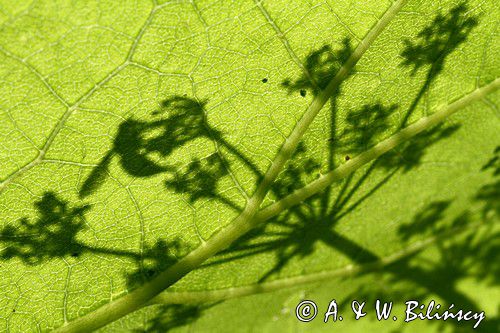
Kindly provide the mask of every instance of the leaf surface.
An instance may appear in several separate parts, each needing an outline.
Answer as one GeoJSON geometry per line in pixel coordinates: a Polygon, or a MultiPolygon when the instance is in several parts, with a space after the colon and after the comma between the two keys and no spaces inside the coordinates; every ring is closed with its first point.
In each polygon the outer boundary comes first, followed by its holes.
{"type": "MultiPolygon", "coordinates": [[[[11,332],[52,330],[82,317],[136,289],[223,230],[238,216],[297,122],[393,3],[376,1],[357,3],[339,1],[307,2],[253,1],[89,2],[81,3],[41,1],[25,4],[2,1],[0,11],[0,328],[11,332]]],[[[432,127],[329,187],[257,227],[176,283],[150,305],[107,326],[102,331],[164,331],[168,329],[235,332],[251,328],[260,331],[320,331],[339,326],[343,330],[457,330],[470,328],[471,322],[378,323],[374,316],[357,322],[349,315],[351,299],[393,299],[401,314],[407,299],[436,300],[486,312],[488,321],[481,325],[485,331],[498,326],[500,290],[498,286],[498,159],[500,132],[497,90],[474,101],[436,127],[432,127]],[[304,298],[315,299],[324,309],[331,299],[337,299],[346,315],[344,322],[324,324],[320,315],[308,325],[295,319],[295,306],[304,298]]],[[[494,1],[443,2],[409,1],[368,48],[346,80],[330,95],[261,205],[270,205],[376,145],[408,125],[485,86],[492,85],[499,76],[498,9],[494,1]]]]}

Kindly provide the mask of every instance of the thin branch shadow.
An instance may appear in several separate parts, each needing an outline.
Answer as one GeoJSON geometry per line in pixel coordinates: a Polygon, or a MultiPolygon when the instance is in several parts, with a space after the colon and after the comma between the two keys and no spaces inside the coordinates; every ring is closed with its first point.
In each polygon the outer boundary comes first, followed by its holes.
{"type": "Polygon", "coordinates": [[[0,243],[3,248],[0,254],[0,260],[6,260],[19,259],[26,264],[32,266],[39,265],[47,261],[59,258],[67,259],[71,257],[76,260],[84,254],[102,255],[132,259],[138,267],[137,271],[126,274],[129,287],[133,287],[139,282],[143,282],[151,278],[165,268],[176,262],[183,252],[187,252],[187,246],[177,239],[167,242],[163,240],[158,240],[151,246],[146,245],[142,251],[134,251],[122,250],[110,247],[102,247],[88,244],[78,239],[78,234],[86,229],[85,214],[92,207],[88,205],[72,207],[68,201],[62,199],[53,192],[45,192],[40,200],[34,204],[39,216],[34,220],[24,217],[15,226],[11,225],[4,226],[0,231],[0,243]]]}
{"type": "MultiPolygon", "coordinates": [[[[287,79],[282,82],[282,86],[287,90],[289,94],[295,92],[299,92],[304,98],[306,94],[305,91],[310,91],[313,95],[317,95],[321,90],[325,89],[334,76],[352,53],[354,51],[350,38],[347,37],[343,39],[341,48],[335,51],[333,51],[330,45],[325,45],[309,54],[305,62],[303,75],[295,80],[287,79]]],[[[335,95],[339,93],[336,91],[335,95]]]]}
{"type": "Polygon", "coordinates": [[[254,163],[237,147],[226,140],[220,131],[210,126],[206,120],[206,101],[200,102],[186,96],[173,96],[163,101],[160,109],[152,112],[150,121],[129,118],[120,124],[114,141],[113,148],[102,158],[100,163],[92,171],[83,183],[79,192],[80,198],[84,198],[95,192],[106,180],[112,158],[116,155],[121,166],[129,175],[139,178],[149,177],[161,174],[166,174],[165,186],[168,190],[187,195],[190,203],[205,198],[218,200],[237,211],[242,208],[218,191],[218,184],[224,176],[228,176],[229,163],[222,155],[219,150],[207,157],[192,160],[187,166],[171,163],[169,159],[173,152],[198,139],[205,138],[214,142],[219,146],[223,147],[240,161],[258,178],[262,177],[262,173],[254,163]]]}
{"type": "MultiPolygon", "coordinates": [[[[256,165],[235,146],[225,140],[221,132],[210,126],[205,119],[205,103],[183,96],[174,96],[162,101],[160,109],[152,112],[150,120],[129,118],[119,125],[112,149],[104,155],[100,162],[91,172],[82,185],[79,192],[80,200],[90,196],[102,186],[108,177],[112,160],[116,158],[123,170],[133,177],[144,178],[165,174],[165,190],[188,196],[187,200],[192,203],[202,199],[214,199],[237,211],[243,208],[219,192],[218,185],[222,178],[228,176],[228,163],[218,151],[204,158],[194,159],[184,167],[168,161],[174,151],[200,138],[206,138],[224,148],[258,177],[262,176],[256,165]]],[[[78,238],[86,227],[85,214],[91,209],[90,205],[75,206],[55,193],[47,190],[34,205],[38,217],[34,219],[21,218],[18,223],[4,226],[0,231],[0,259],[7,260],[18,259],[31,266],[55,259],[72,257],[77,259],[84,254],[98,254],[131,259],[138,266],[135,271],[125,273],[129,290],[150,279],[185,255],[188,246],[178,239],[166,241],[158,240],[153,244],[144,244],[142,249],[131,251],[92,245],[78,238]]]]}
{"type": "Polygon", "coordinates": [[[478,24],[478,18],[475,16],[467,16],[468,9],[466,3],[464,2],[452,8],[449,13],[439,14],[435,17],[432,23],[427,26],[417,35],[418,41],[405,40],[405,48],[401,55],[404,59],[402,66],[412,66],[413,68],[411,75],[415,75],[421,68],[427,68],[427,73],[424,83],[410,106],[401,123],[400,128],[406,127],[408,121],[421,99],[439,74],[442,72],[447,57],[462,44],[465,42],[472,29],[478,24]]]}
{"type": "MultiPolygon", "coordinates": [[[[257,229],[244,236],[204,266],[212,266],[263,253],[275,253],[276,261],[272,268],[261,275],[260,283],[278,275],[292,258],[304,258],[312,254],[316,245],[321,243],[343,254],[353,262],[361,265],[381,261],[380,257],[370,250],[336,231],[335,227],[357,207],[382,188],[398,172],[406,172],[419,166],[427,149],[436,143],[449,137],[459,129],[459,125],[443,125],[432,128],[394,151],[376,160],[360,175],[353,174],[345,179],[336,195],[332,197],[331,188],[304,201],[300,206],[294,207],[257,229]],[[386,175],[361,194],[357,194],[375,170],[383,171],[386,175]],[[353,202],[354,196],[359,198],[353,202]]],[[[453,285],[445,285],[446,277],[459,280],[471,272],[456,265],[465,251],[472,251],[482,258],[475,265],[475,277],[485,279],[492,279],[495,275],[489,270],[487,261],[495,255],[498,245],[494,237],[486,237],[473,247],[466,241],[461,241],[445,251],[444,245],[438,244],[443,257],[441,266],[430,270],[410,264],[411,257],[389,267],[384,271],[395,280],[407,281],[424,289],[425,293],[419,296],[437,295],[450,303],[457,303],[471,310],[477,310],[477,305],[453,285]],[[434,285],[435,276],[443,277],[443,283],[434,285]]],[[[444,66],[445,60],[465,39],[477,22],[475,17],[465,18],[466,6],[462,4],[451,9],[448,19],[441,13],[434,19],[432,25],[424,29],[418,36],[423,39],[420,44],[413,44],[408,40],[403,55],[407,60],[402,65],[414,65],[414,73],[425,65],[431,65],[424,84],[406,112],[399,128],[405,127],[416,106],[444,66]]],[[[342,133],[336,134],[336,93],[331,99],[331,148],[328,159],[329,170],[333,169],[336,153],[365,151],[376,143],[380,135],[390,129],[389,118],[397,109],[397,105],[385,106],[380,103],[364,106],[360,109],[349,112],[346,118],[346,127],[342,133]]],[[[433,202],[416,215],[413,222],[400,228],[401,241],[409,241],[416,234],[443,232],[466,225],[469,221],[469,213],[465,212],[456,218],[450,226],[439,225],[451,201],[433,202]]],[[[278,199],[303,186],[307,178],[319,170],[321,165],[319,161],[307,156],[305,146],[301,144],[287,167],[273,187],[273,193],[278,199]]],[[[312,78],[326,77],[326,71],[314,71],[334,62],[330,47],[324,47],[311,53],[306,62],[312,78]]],[[[491,200],[498,197],[496,184],[483,186],[476,199],[488,201],[483,209],[498,214],[498,200],[491,200]]],[[[316,83],[318,79],[309,82],[305,76],[295,80],[286,80],[283,85],[290,92],[297,90],[308,89],[317,94],[322,85],[316,83]]],[[[494,325],[497,319],[493,318],[482,326],[487,327],[494,325]]],[[[496,158],[489,165],[497,162],[496,158]]],[[[457,324],[454,329],[461,329],[457,324]]]]}
{"type": "MultiPolygon", "coordinates": [[[[344,179],[336,193],[330,187],[247,234],[203,266],[213,266],[267,252],[275,254],[275,264],[267,271],[263,272],[259,282],[267,281],[279,275],[292,259],[311,256],[319,242],[362,266],[382,260],[375,252],[336,230],[341,222],[382,188],[399,172],[408,172],[421,164],[427,149],[436,143],[451,136],[460,126],[435,126],[408,143],[374,161],[361,172],[353,174],[344,179]],[[366,182],[377,173],[380,179],[371,185],[366,182]]],[[[161,103],[160,109],[152,112],[148,119],[126,119],[119,126],[111,148],[84,181],[79,191],[81,200],[93,194],[106,182],[113,160],[117,160],[121,168],[132,177],[143,178],[163,175],[166,190],[185,195],[191,203],[204,199],[217,200],[237,212],[243,208],[221,194],[218,187],[221,179],[229,176],[229,163],[218,151],[206,157],[192,159],[187,165],[181,166],[172,162],[172,153],[199,139],[207,139],[224,148],[260,180],[262,172],[239,148],[226,140],[222,132],[211,126],[206,119],[206,102],[182,96],[172,96],[161,103]]],[[[1,260],[19,259],[28,265],[36,265],[55,258],[78,257],[85,253],[108,255],[132,259],[137,265],[137,270],[126,274],[129,288],[134,288],[174,263],[185,254],[188,246],[177,240],[167,242],[160,239],[138,252],[91,246],[77,238],[85,228],[85,215],[91,205],[74,206],[54,193],[46,191],[40,200],[34,203],[39,217],[33,221],[23,217],[15,226],[5,226],[0,232],[1,260]]],[[[403,281],[418,287],[420,297],[435,295],[450,303],[458,303],[469,309],[477,309],[477,305],[455,285],[458,280],[469,275],[498,284],[500,274],[498,232],[479,238],[460,239],[454,242],[437,244],[440,257],[438,261],[415,264],[417,254],[386,267],[381,275],[389,281],[403,281]]],[[[398,105],[387,106],[380,102],[365,105],[346,114],[344,131],[337,129],[339,86],[330,99],[328,152],[327,161],[319,161],[308,153],[307,147],[301,142],[285,169],[272,187],[271,196],[277,200],[302,187],[326,165],[326,170],[333,170],[339,154],[356,154],[373,146],[391,128],[390,117],[399,109],[398,105]]],[[[449,55],[463,43],[478,21],[476,17],[466,17],[467,6],[463,3],[454,7],[447,15],[439,14],[418,36],[419,42],[405,41],[406,47],[402,53],[404,66],[413,66],[412,76],[422,68],[428,67],[425,81],[403,117],[399,128],[405,127],[415,109],[444,66],[449,55]]],[[[288,79],[281,84],[290,93],[299,92],[303,97],[308,92],[316,95],[325,88],[353,50],[349,39],[344,39],[341,48],[335,51],[328,44],[310,53],[305,62],[305,73],[296,80],[288,79]]],[[[409,242],[417,235],[442,233],[469,224],[470,213],[466,210],[449,224],[443,224],[444,213],[452,201],[439,201],[429,204],[408,223],[399,228],[400,241],[409,242]]],[[[149,331],[160,332],[190,323],[211,306],[186,306],[168,305],[163,310],[167,315],[153,318],[149,331]]],[[[496,179],[493,183],[484,185],[474,198],[482,205],[483,218],[490,220],[500,216],[499,196],[500,181],[496,179]]],[[[499,178],[499,147],[494,156],[482,169],[499,178]]],[[[494,325],[498,318],[493,318],[483,326],[494,325]]],[[[373,296],[373,290],[366,290],[367,296],[373,296]]]]}

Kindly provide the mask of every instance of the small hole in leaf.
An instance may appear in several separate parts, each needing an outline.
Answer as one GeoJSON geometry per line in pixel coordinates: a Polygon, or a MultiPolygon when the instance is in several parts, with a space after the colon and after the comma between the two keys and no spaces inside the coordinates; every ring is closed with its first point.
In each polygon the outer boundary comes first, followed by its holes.
{"type": "Polygon", "coordinates": [[[307,96],[306,95],[306,90],[305,89],[301,89],[300,91],[300,95],[303,97],[307,96]]]}
{"type": "Polygon", "coordinates": [[[267,83],[268,81],[268,79],[267,78],[263,78],[262,81],[263,83],[267,83]]]}

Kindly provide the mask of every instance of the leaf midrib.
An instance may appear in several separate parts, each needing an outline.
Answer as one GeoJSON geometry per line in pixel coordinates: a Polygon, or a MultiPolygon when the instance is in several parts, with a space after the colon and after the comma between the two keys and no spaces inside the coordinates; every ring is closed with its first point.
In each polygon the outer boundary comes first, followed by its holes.
{"type": "MultiPolygon", "coordinates": [[[[219,251],[214,251],[214,239],[226,245],[231,243],[228,241],[224,243],[225,239],[216,238],[220,233],[214,236],[205,243],[190,253],[174,265],[159,275],[154,279],[135,290],[131,293],[117,300],[107,304],[93,312],[86,315],[55,330],[55,332],[83,332],[101,327],[121,317],[116,317],[116,311],[120,312],[128,308],[129,300],[131,295],[137,297],[142,301],[141,305],[144,306],[152,297],[147,296],[152,292],[147,289],[145,295],[141,295],[145,289],[155,288],[154,283],[161,283],[165,278],[179,279],[185,275],[181,272],[172,269],[184,266],[198,267],[205,259],[201,257],[209,257],[219,251]]],[[[500,87],[500,78],[481,88],[480,88],[451,104],[436,117],[442,121],[455,112],[473,102],[482,99],[488,94],[498,90],[500,87]]],[[[255,216],[255,223],[257,224],[266,220],[271,214],[277,214],[288,207],[279,207],[283,201],[279,201],[276,206],[272,205],[260,210],[259,214],[255,216]],[[272,211],[267,211],[268,207],[273,207],[272,211]],[[279,212],[275,210],[280,208],[279,212]]],[[[331,172],[333,173],[340,168],[344,169],[343,174],[343,178],[353,170],[355,166],[357,168],[373,160],[376,156],[375,155],[370,159],[363,159],[365,163],[359,164],[349,164],[352,170],[345,170],[347,162],[331,172]]],[[[310,184],[288,196],[294,196],[298,193],[309,196],[318,193],[310,190],[310,184]]],[[[229,234],[235,233],[227,230],[234,230],[236,223],[232,223],[222,230],[229,234]]],[[[420,130],[421,131],[435,125],[438,121],[427,121],[428,126],[420,130]]],[[[129,313],[133,311],[127,311],[124,315],[129,313]]],[[[418,135],[419,131],[412,135],[418,135]]],[[[322,190],[316,188],[316,192],[322,190]]],[[[322,181],[326,181],[323,176],[322,181]]]]}
{"type": "Polygon", "coordinates": [[[153,297],[180,279],[207,259],[228,246],[238,238],[253,228],[257,223],[253,219],[272,184],[284,167],[302,138],[307,129],[324,105],[336,91],[352,69],[376,38],[405,4],[408,0],[396,0],[388,9],[366,35],[324,90],[316,96],[281,148],[252,196],[239,216],[207,241],[172,266],[165,270],[152,280],[125,296],[105,305],[91,313],[79,318],[56,330],[58,332],[73,332],[94,330],[122,317],[127,314],[140,308],[153,297]]]}

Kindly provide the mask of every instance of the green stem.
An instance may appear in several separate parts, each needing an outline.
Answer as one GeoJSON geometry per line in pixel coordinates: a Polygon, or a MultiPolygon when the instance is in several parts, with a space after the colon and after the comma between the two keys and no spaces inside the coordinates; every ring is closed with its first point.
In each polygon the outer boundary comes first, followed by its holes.
{"type": "Polygon", "coordinates": [[[207,241],[150,281],[128,294],[99,308],[94,311],[67,324],[55,330],[55,332],[88,332],[104,326],[142,307],[155,296],[176,282],[216,253],[226,248],[237,239],[253,228],[256,224],[254,217],[273,183],[296,148],[311,123],[324,105],[337,89],[368,48],[408,0],[396,0],[360,43],[326,88],[317,95],[283,144],[269,168],[259,184],[254,194],[248,201],[244,209],[238,217],[207,241]]]}
{"type": "Polygon", "coordinates": [[[220,301],[252,295],[271,292],[279,290],[293,288],[302,285],[319,282],[335,278],[353,276],[368,272],[379,270],[421,251],[427,248],[438,241],[445,239],[451,238],[478,230],[486,224],[481,223],[459,228],[454,228],[445,232],[411,244],[406,248],[393,254],[376,261],[360,265],[348,265],[343,268],[298,276],[267,282],[245,286],[207,291],[163,292],[148,303],[148,305],[167,304],[200,304],[220,301]]]}
{"type": "Polygon", "coordinates": [[[500,88],[500,78],[499,78],[452,103],[428,117],[425,117],[405,128],[366,151],[333,170],[323,175],[316,180],[312,182],[282,199],[260,210],[256,215],[254,219],[254,223],[260,223],[269,219],[279,214],[290,207],[298,204],[309,197],[324,190],[333,183],[342,179],[378,157],[411,138],[441,122],[454,113],[473,102],[482,99],[488,94],[495,91],[500,88]]]}

